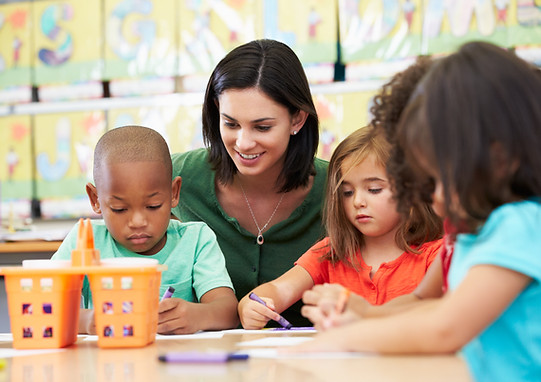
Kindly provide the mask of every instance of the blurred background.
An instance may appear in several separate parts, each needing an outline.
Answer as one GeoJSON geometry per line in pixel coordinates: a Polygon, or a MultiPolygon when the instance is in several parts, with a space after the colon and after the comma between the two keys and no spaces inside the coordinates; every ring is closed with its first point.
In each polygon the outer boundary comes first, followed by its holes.
{"type": "Polygon", "coordinates": [[[108,129],[128,124],[141,124],[158,130],[166,139],[173,153],[202,147],[201,126],[201,106],[204,89],[210,73],[217,62],[234,47],[254,39],[271,38],[285,42],[297,53],[308,75],[321,122],[321,140],[318,156],[328,159],[335,146],[350,132],[365,125],[370,119],[369,110],[375,91],[391,76],[411,63],[417,55],[445,55],[467,40],[487,40],[513,50],[522,57],[539,65],[541,61],[541,0],[154,0],[37,0],[33,1],[0,1],[0,216],[3,226],[17,227],[32,218],[46,220],[92,216],[83,186],[91,179],[93,148],[99,137],[108,129]]]}

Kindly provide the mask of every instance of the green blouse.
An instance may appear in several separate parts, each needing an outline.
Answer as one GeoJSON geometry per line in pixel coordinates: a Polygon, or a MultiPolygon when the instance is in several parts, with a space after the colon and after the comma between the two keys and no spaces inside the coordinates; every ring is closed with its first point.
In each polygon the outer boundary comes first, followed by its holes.
{"type": "MultiPolygon", "coordinates": [[[[264,233],[264,245],[257,245],[255,236],[240,226],[236,219],[227,215],[218,202],[215,192],[215,174],[208,161],[208,153],[206,149],[198,149],[184,153],[172,155],[173,167],[173,176],[181,176],[183,180],[180,195],[179,205],[171,212],[182,221],[204,221],[215,232],[218,242],[226,260],[226,266],[234,286],[236,295],[239,300],[258,285],[275,279],[293,267],[295,261],[317,241],[323,237],[324,233],[321,218],[321,211],[324,195],[328,162],[317,158],[315,160],[316,173],[312,188],[304,201],[287,219],[272,226],[264,233]]],[[[296,326],[305,326],[310,323],[300,314],[301,302],[298,302],[283,313],[284,317],[296,326]]]]}

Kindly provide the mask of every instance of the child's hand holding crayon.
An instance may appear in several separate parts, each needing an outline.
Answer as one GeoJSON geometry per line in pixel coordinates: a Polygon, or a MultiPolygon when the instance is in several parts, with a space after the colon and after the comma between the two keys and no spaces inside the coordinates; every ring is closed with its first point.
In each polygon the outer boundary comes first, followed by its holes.
{"type": "Polygon", "coordinates": [[[271,298],[263,297],[259,298],[265,303],[260,302],[246,295],[239,303],[238,309],[240,321],[241,321],[243,328],[251,330],[264,328],[270,319],[278,322],[281,320],[281,316],[276,312],[274,302],[271,298]]]}

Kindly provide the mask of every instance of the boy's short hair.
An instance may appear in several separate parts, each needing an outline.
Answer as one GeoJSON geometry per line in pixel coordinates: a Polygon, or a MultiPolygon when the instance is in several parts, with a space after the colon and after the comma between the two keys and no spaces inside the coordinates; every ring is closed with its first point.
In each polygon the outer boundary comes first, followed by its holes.
{"type": "Polygon", "coordinates": [[[156,131],[150,128],[134,125],[130,125],[116,128],[105,133],[99,140],[95,148],[94,155],[93,175],[96,186],[100,180],[100,171],[103,164],[132,162],[143,161],[159,161],[163,163],[169,178],[172,178],[172,164],[168,146],[164,138],[156,131]]]}

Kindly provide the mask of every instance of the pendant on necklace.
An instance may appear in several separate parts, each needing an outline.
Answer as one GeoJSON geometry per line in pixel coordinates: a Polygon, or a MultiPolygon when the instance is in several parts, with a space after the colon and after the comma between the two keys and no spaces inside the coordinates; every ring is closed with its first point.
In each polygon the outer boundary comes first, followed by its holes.
{"type": "Polygon", "coordinates": [[[262,234],[259,234],[257,237],[256,241],[258,245],[262,245],[264,243],[264,239],[262,234]]]}

